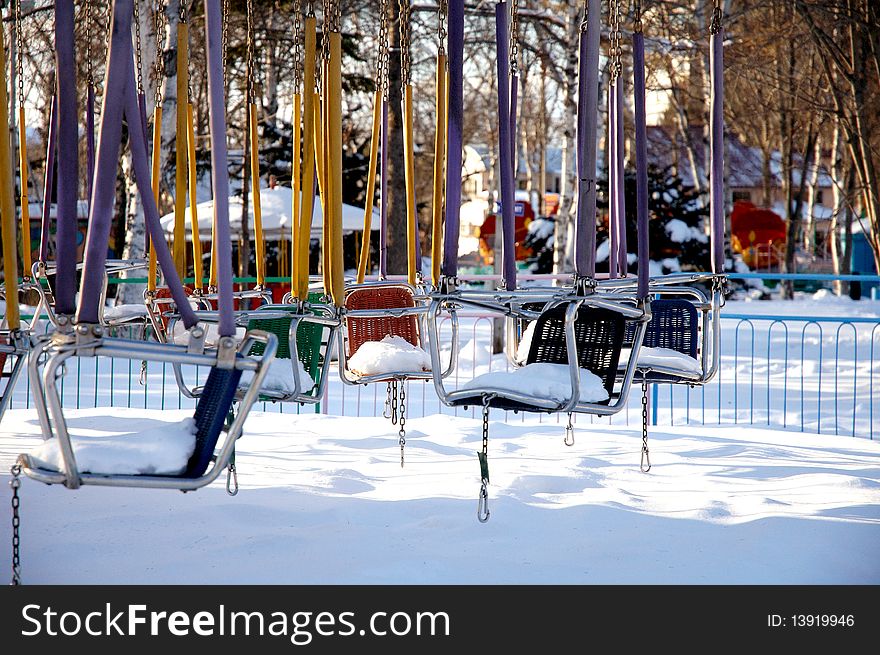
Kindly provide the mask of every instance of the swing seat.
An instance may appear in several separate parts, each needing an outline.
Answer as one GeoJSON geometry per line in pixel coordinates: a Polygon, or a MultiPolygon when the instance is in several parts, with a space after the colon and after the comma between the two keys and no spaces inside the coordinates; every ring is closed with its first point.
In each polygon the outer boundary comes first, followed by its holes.
{"type": "MultiPolygon", "coordinates": [[[[248,323],[247,330],[259,330],[276,335],[278,342],[275,360],[291,360],[293,356],[290,339],[291,332],[295,331],[296,354],[304,369],[314,384],[310,389],[301,388],[300,395],[294,398],[291,394],[263,389],[260,395],[261,400],[274,401],[296,400],[300,402],[316,402],[321,398],[323,387],[322,380],[326,378],[325,365],[329,364],[329,359],[322,351],[324,344],[332,342],[333,328],[321,323],[301,319],[295,321],[293,313],[297,306],[273,305],[265,305],[255,311],[255,315],[277,313],[269,318],[251,318],[248,323]],[[278,310],[292,310],[290,315],[277,315],[278,310]],[[325,341],[325,332],[329,328],[330,334],[325,341]]],[[[249,354],[254,355],[261,355],[265,346],[257,341],[252,347],[249,354]]],[[[321,293],[310,293],[308,299],[310,303],[320,303],[321,293]]],[[[314,316],[321,316],[319,310],[311,310],[314,316]]]]}
{"type": "Polygon", "coordinates": [[[431,379],[431,371],[388,371],[371,375],[360,375],[348,368],[348,360],[355,355],[364,344],[370,342],[381,342],[386,337],[399,337],[416,348],[422,348],[422,342],[418,314],[423,312],[423,308],[417,306],[412,288],[405,285],[370,285],[353,289],[346,295],[345,306],[348,313],[345,320],[345,362],[341,368],[343,380],[351,384],[374,382],[385,382],[404,379],[431,379]],[[358,316],[358,312],[375,312],[379,315],[358,316]]]}
{"type": "MultiPolygon", "coordinates": [[[[275,354],[277,343],[275,335],[253,331],[249,334],[236,356],[233,368],[219,368],[213,356],[188,354],[185,348],[174,346],[157,346],[153,344],[113,338],[102,339],[89,354],[82,353],[78,356],[104,356],[113,358],[144,359],[174,363],[181,361],[195,365],[210,365],[211,369],[195,408],[193,419],[195,426],[194,449],[183,471],[177,475],[83,473],[77,470],[74,451],[63,413],[57,386],[52,383],[34,398],[41,424],[51,426],[61,452],[65,470],[57,470],[27,454],[19,456],[23,472],[33,479],[49,484],[62,484],[72,489],[86,484],[106,486],[163,488],[178,489],[184,491],[195,490],[212,482],[226,466],[233,451],[235,440],[240,436],[245,419],[257,397],[256,387],[239,400],[238,390],[243,371],[253,371],[256,386],[261,383],[275,354]],[[243,349],[250,349],[257,340],[264,344],[264,355],[258,359],[243,355],[243,349]],[[238,399],[238,411],[232,421],[228,420],[238,399]],[[224,432],[226,436],[218,453],[218,443],[224,432]],[[69,460],[64,454],[65,450],[72,454],[69,460]]],[[[42,348],[48,355],[42,377],[38,371],[40,357],[32,358],[29,368],[32,379],[55,379],[64,361],[77,353],[78,348],[45,344],[42,348]]]]}
{"type": "MultiPolygon", "coordinates": [[[[697,309],[692,302],[678,298],[662,298],[651,301],[652,318],[646,326],[642,345],[642,349],[663,349],[670,352],[666,356],[652,360],[650,350],[641,352],[636,368],[639,372],[637,379],[643,378],[648,382],[672,383],[679,382],[693,383],[701,379],[702,371],[699,365],[698,348],[699,340],[698,333],[699,317],[697,309]],[[693,364],[684,358],[693,359],[693,364]],[[680,354],[681,358],[676,358],[674,354],[680,354]]],[[[624,339],[624,348],[631,348],[635,333],[633,325],[628,325],[624,339]]]]}
{"type": "MultiPolygon", "coordinates": [[[[598,377],[607,393],[608,399],[591,403],[607,406],[613,397],[617,370],[627,320],[623,314],[609,309],[580,306],[573,326],[577,352],[578,367],[587,370],[598,377]]],[[[560,304],[544,312],[536,320],[535,331],[525,364],[569,364],[565,325],[567,309],[566,304],[560,304]]],[[[503,389],[486,388],[469,395],[464,391],[452,398],[450,404],[454,406],[482,406],[484,397],[489,397],[489,407],[514,411],[559,411],[560,402],[553,399],[536,397],[522,398],[503,389]]]]}

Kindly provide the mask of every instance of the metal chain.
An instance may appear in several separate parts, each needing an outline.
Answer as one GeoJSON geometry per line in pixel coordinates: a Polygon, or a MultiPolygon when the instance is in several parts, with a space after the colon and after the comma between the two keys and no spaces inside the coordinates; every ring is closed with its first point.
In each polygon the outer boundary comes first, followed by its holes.
{"type": "Polygon", "coordinates": [[[10,484],[12,491],[12,579],[11,584],[15,586],[20,585],[21,568],[20,561],[20,502],[19,489],[21,485],[21,466],[17,463],[11,467],[12,478],[10,484]]]}
{"type": "Polygon", "coordinates": [[[406,410],[406,381],[400,381],[400,394],[399,417],[399,432],[400,460],[401,468],[404,468],[404,449],[406,442],[405,436],[406,410]]]}
{"type": "Polygon", "coordinates": [[[620,27],[620,0],[611,0],[609,4],[609,10],[610,14],[609,19],[611,29],[609,36],[609,49],[610,63],[609,72],[614,84],[622,72],[622,37],[620,27]]]}
{"type": "MultiPolygon", "coordinates": [[[[18,108],[24,108],[24,85],[23,64],[24,42],[22,26],[21,0],[15,0],[14,28],[16,36],[16,43],[17,55],[16,60],[18,83],[18,108]]],[[[90,2],[86,4],[87,18],[87,32],[89,23],[88,17],[90,9],[90,2]]],[[[89,78],[91,81],[91,67],[89,70],[89,78]]]]}
{"type": "Polygon", "coordinates": [[[587,31],[588,24],[589,18],[589,4],[588,0],[584,0],[583,9],[583,17],[581,22],[580,29],[583,32],[587,31]]]}
{"type": "Polygon", "coordinates": [[[715,34],[721,31],[723,27],[722,22],[723,16],[723,12],[721,4],[721,0],[714,0],[710,28],[710,33],[715,34]]]}
{"type": "Polygon", "coordinates": [[[224,89],[227,82],[228,39],[229,17],[229,0],[223,0],[221,5],[222,25],[221,39],[222,61],[222,65],[224,84],[224,89]]]}
{"type": "Polygon", "coordinates": [[[651,466],[648,445],[648,423],[649,419],[648,406],[648,384],[643,376],[642,385],[642,449],[640,467],[641,471],[645,473],[650,472],[651,466]]]}
{"type": "Polygon", "coordinates": [[[139,0],[134,0],[133,4],[134,6],[135,47],[136,86],[138,94],[143,95],[144,91],[142,71],[143,66],[142,55],[142,43],[141,36],[139,0]]]}
{"type": "Polygon", "coordinates": [[[255,102],[256,95],[255,88],[255,55],[254,51],[255,47],[255,36],[253,20],[253,0],[247,0],[246,5],[246,73],[247,77],[246,100],[246,104],[250,104],[255,102]]]}
{"type": "Polygon", "coordinates": [[[389,0],[381,0],[380,9],[379,56],[379,69],[377,73],[377,81],[381,85],[383,102],[387,102],[389,97],[389,75],[390,61],[389,38],[390,31],[389,20],[389,0]]]}
{"type": "MultiPolygon", "coordinates": [[[[85,9],[86,33],[86,47],[87,81],[88,87],[94,86],[93,64],[92,57],[92,38],[93,34],[92,29],[92,0],[86,0],[85,9]]],[[[19,6],[22,0],[17,0],[19,6]]],[[[20,5],[18,10],[20,13],[20,5]]]]}
{"type": "Polygon", "coordinates": [[[165,24],[166,18],[163,4],[160,0],[155,10],[156,53],[156,58],[154,68],[154,73],[156,80],[156,106],[161,107],[163,100],[163,82],[165,77],[164,46],[162,40],[165,30],[165,24]]]}
{"type": "Polygon", "coordinates": [[[297,94],[301,93],[301,89],[304,71],[304,28],[302,8],[302,0],[294,0],[293,4],[294,22],[294,36],[293,57],[294,79],[294,93],[297,94]]]}
{"type": "Polygon", "coordinates": [[[518,75],[519,45],[519,0],[511,0],[510,11],[509,38],[510,45],[509,60],[509,69],[511,77],[518,75]]]}
{"type": "Polygon", "coordinates": [[[446,51],[447,31],[446,23],[448,16],[448,0],[439,0],[438,5],[438,55],[444,55],[446,51]]]}
{"type": "Polygon", "coordinates": [[[633,31],[636,33],[640,33],[643,31],[641,3],[641,0],[634,0],[634,14],[633,31]]]}
{"type": "Polygon", "coordinates": [[[411,84],[411,55],[410,51],[411,33],[411,13],[409,0],[398,0],[399,8],[399,23],[401,70],[401,82],[403,88],[411,84]]]}
{"type": "Polygon", "coordinates": [[[488,444],[489,422],[490,404],[491,400],[494,396],[490,394],[483,396],[482,405],[482,446],[481,451],[478,456],[481,472],[481,485],[478,498],[477,518],[482,524],[489,520],[490,514],[488,502],[488,486],[489,482],[488,463],[488,444]]]}
{"type": "Polygon", "coordinates": [[[565,430],[565,434],[564,441],[565,445],[570,447],[574,445],[575,441],[574,436],[574,429],[572,421],[573,414],[569,411],[567,424],[565,430]]]}
{"type": "Polygon", "coordinates": [[[392,394],[391,415],[391,420],[393,425],[396,425],[398,420],[398,384],[396,380],[391,383],[392,394]]]}

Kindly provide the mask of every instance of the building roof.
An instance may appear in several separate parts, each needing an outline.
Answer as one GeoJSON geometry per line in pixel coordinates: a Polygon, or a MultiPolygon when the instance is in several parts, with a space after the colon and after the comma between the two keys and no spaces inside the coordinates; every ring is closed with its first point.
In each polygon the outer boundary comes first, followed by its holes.
{"type": "MultiPolygon", "coordinates": [[[[669,166],[676,166],[676,172],[685,186],[695,186],[686,147],[675,128],[668,126],[647,126],[649,164],[662,168],[669,166]]],[[[725,154],[727,158],[726,166],[729,186],[733,188],[755,188],[763,186],[763,158],[760,148],[745,145],[736,134],[729,132],[725,135],[726,145],[725,154]]],[[[709,148],[703,147],[704,139],[701,127],[693,127],[691,131],[693,142],[696,146],[696,162],[699,173],[705,183],[706,177],[706,160],[709,148]]],[[[782,187],[783,171],[781,154],[775,150],[771,153],[770,172],[774,187],[782,187]]],[[[833,182],[824,165],[820,165],[817,183],[820,188],[832,188],[833,182]]],[[[799,185],[801,156],[796,153],[794,160],[793,180],[795,185],[799,185]]]]}

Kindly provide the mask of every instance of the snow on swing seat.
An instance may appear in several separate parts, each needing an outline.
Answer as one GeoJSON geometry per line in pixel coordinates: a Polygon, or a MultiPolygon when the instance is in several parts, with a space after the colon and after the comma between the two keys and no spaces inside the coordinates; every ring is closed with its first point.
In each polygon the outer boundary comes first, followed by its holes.
{"type": "MultiPolygon", "coordinates": [[[[79,472],[97,475],[160,475],[175,476],[184,474],[196,447],[197,424],[194,418],[188,418],[180,422],[164,424],[138,433],[108,436],[71,436],[71,443],[79,472]]],[[[57,438],[45,441],[30,452],[30,456],[39,467],[52,471],[62,471],[63,459],[57,438]]]]}
{"type": "MultiPolygon", "coordinates": [[[[639,349],[638,364],[637,368],[644,369],[648,368],[694,375],[698,376],[702,374],[702,367],[699,361],[687,354],[668,348],[643,346],[639,349]]],[[[627,349],[621,352],[620,368],[625,370],[631,351],[627,349]]]]}
{"type": "Polygon", "coordinates": [[[122,304],[107,308],[103,314],[104,319],[108,321],[125,321],[148,316],[148,309],[144,303],[139,303],[135,304],[122,304]]]}
{"type": "Polygon", "coordinates": [[[396,335],[387,335],[380,341],[364,341],[349,359],[347,363],[348,369],[353,373],[362,377],[380,374],[388,374],[402,372],[429,372],[431,368],[430,355],[423,349],[414,345],[404,338],[396,335]]]}
{"type": "MultiPolygon", "coordinates": [[[[474,378],[461,387],[463,390],[472,389],[488,390],[493,389],[518,393],[531,397],[563,402],[572,396],[570,368],[568,364],[533,363],[507,371],[498,371],[486,373],[474,378]]],[[[609,400],[609,395],[600,378],[589,370],[580,368],[580,402],[600,403],[609,400]]]]}
{"type": "MultiPolygon", "coordinates": [[[[294,360],[288,359],[272,359],[261,387],[261,392],[273,392],[285,395],[296,393],[296,389],[293,365],[298,367],[297,373],[301,384],[301,392],[307,393],[315,387],[315,383],[299,359],[294,360]]],[[[254,376],[253,372],[244,371],[238,386],[239,390],[247,390],[251,385],[254,376]]]]}

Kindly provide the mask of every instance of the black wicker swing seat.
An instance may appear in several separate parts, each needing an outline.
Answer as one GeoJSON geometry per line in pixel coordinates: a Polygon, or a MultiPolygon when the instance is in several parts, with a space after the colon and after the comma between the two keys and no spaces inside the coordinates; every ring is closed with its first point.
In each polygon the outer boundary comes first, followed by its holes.
{"type": "MultiPolygon", "coordinates": [[[[634,302],[626,302],[620,299],[615,304],[603,298],[582,296],[561,296],[543,304],[540,311],[534,312],[534,297],[527,298],[525,303],[515,303],[495,308],[510,317],[534,321],[534,333],[523,365],[540,364],[566,365],[569,373],[570,395],[563,399],[516,391],[517,384],[466,388],[448,391],[435,375],[435,387],[442,402],[449,406],[487,406],[505,410],[535,412],[571,412],[610,415],[619,411],[625,406],[635,369],[632,365],[622,381],[617,378],[619,360],[628,323],[634,324],[634,350],[638,350],[649,315],[634,302]],[[587,371],[598,377],[605,391],[605,400],[589,400],[581,397],[582,371],[587,371]]],[[[436,319],[442,303],[449,303],[449,299],[436,299],[428,320],[432,325],[431,335],[436,334],[436,319]]],[[[487,308],[486,300],[476,301],[481,308],[487,308]]],[[[436,348],[431,348],[432,358],[438,355],[436,348]]],[[[463,307],[471,301],[458,299],[463,307]]]]}
{"type": "MultiPolygon", "coordinates": [[[[703,376],[703,368],[698,355],[698,335],[699,318],[697,309],[692,302],[678,298],[655,299],[651,303],[651,321],[647,324],[637,364],[637,379],[652,382],[698,382],[703,376]],[[652,357],[652,350],[661,355],[652,357]]],[[[630,355],[634,331],[629,325],[624,338],[624,363],[630,355]]]]}
{"type": "Polygon", "coordinates": [[[100,326],[86,327],[85,336],[81,332],[79,340],[73,332],[57,333],[39,345],[27,364],[36,407],[44,437],[56,439],[62,465],[54,469],[26,453],[17,460],[23,472],[31,478],[47,484],[61,484],[72,490],[84,485],[175,489],[183,491],[195,490],[211,483],[226,467],[234,450],[235,441],[241,435],[245,419],[257,397],[259,387],[275,354],[278,342],[274,334],[252,331],[237,348],[228,341],[221,350],[200,352],[180,346],[102,336],[100,326]],[[175,475],[83,472],[78,469],[75,450],[63,411],[58,387],[65,360],[74,357],[102,357],[210,367],[210,372],[194,412],[195,446],[184,468],[175,475]],[[245,370],[254,373],[254,386],[240,399],[234,412],[239,380],[245,370]],[[257,341],[264,346],[262,357],[254,357],[246,354],[257,341]]]}

